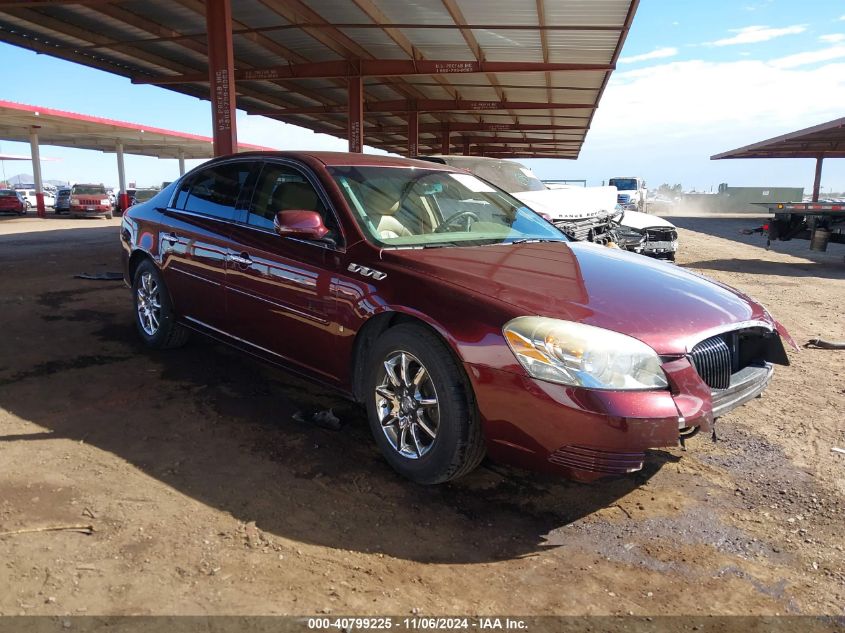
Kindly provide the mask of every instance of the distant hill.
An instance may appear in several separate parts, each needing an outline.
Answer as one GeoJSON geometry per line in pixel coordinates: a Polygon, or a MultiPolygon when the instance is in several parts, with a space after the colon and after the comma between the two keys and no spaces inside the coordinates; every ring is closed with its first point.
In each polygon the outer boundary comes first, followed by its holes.
{"type": "MultiPolygon", "coordinates": [[[[34,176],[30,174],[25,174],[18,174],[7,179],[8,182],[13,185],[18,184],[27,184],[34,183],[34,176]]],[[[68,185],[67,181],[51,179],[49,180],[44,180],[43,183],[53,185],[58,187],[68,185]]]]}

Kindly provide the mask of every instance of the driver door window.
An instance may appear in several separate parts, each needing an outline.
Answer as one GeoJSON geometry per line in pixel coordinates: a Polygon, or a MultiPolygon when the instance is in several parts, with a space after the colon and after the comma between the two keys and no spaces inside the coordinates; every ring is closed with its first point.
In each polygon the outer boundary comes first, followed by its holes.
{"type": "Polygon", "coordinates": [[[326,207],[315,188],[300,171],[285,165],[266,163],[263,168],[258,180],[249,210],[247,221],[249,225],[270,230],[274,229],[274,218],[279,211],[302,210],[315,211],[322,216],[324,224],[329,230],[328,236],[336,241],[339,234],[334,216],[326,207]]]}

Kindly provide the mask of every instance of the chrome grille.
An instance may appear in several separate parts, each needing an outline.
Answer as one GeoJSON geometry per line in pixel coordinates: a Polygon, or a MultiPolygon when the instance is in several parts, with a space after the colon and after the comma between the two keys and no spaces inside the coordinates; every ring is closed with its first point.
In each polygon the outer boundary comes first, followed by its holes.
{"type": "Polygon", "coordinates": [[[691,360],[702,380],[713,389],[727,389],[730,385],[733,362],[733,357],[731,348],[722,336],[714,336],[699,343],[692,349],[691,360]]]}

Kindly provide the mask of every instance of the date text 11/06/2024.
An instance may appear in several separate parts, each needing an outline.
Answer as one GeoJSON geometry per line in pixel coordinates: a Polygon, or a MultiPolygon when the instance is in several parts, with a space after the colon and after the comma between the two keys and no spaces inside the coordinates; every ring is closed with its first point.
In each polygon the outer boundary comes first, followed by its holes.
{"type": "Polygon", "coordinates": [[[403,618],[381,617],[318,617],[307,619],[307,627],[311,630],[341,630],[345,631],[360,630],[386,630],[395,629],[440,631],[445,630],[527,630],[526,621],[516,618],[487,617],[477,618],[451,617],[407,617],[403,618]]]}

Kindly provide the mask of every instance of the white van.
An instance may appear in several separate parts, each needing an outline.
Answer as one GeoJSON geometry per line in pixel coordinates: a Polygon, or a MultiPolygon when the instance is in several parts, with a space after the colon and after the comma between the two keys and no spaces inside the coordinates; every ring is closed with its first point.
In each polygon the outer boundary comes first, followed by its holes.
{"type": "MultiPolygon", "coordinates": [[[[28,209],[37,207],[36,190],[34,189],[17,189],[18,193],[23,197],[28,209]]],[[[44,191],[44,204],[48,207],[54,207],[55,203],[55,198],[53,194],[47,191],[44,191]]]]}

